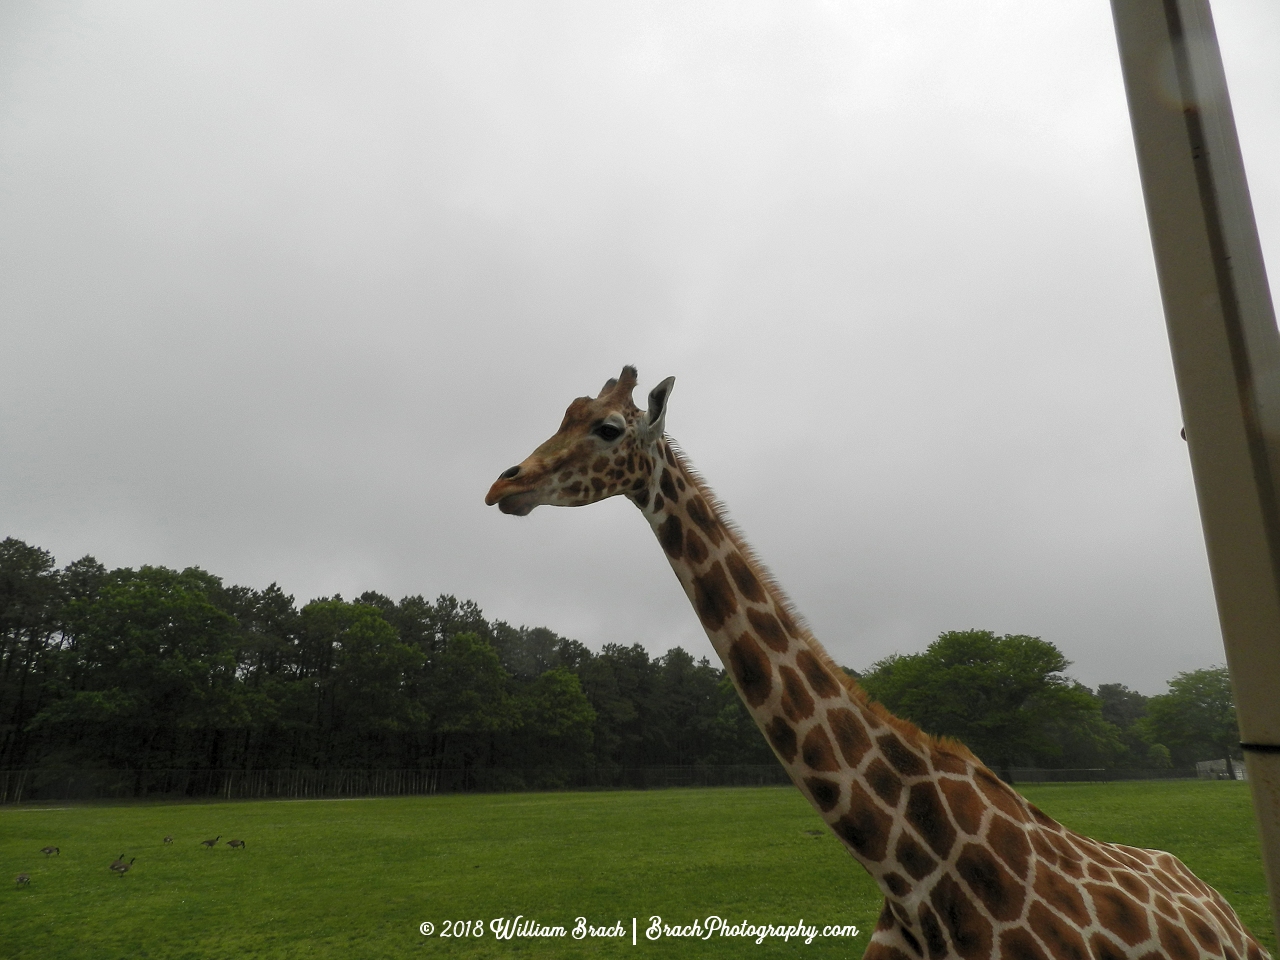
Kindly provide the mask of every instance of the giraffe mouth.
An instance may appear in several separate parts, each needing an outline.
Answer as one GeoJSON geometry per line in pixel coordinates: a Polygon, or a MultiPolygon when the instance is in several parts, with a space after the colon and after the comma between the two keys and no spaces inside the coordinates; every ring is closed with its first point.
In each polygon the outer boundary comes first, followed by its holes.
{"type": "Polygon", "coordinates": [[[526,516],[540,503],[537,491],[526,491],[519,493],[515,493],[504,496],[496,502],[498,507],[503,514],[518,516],[526,516]]]}

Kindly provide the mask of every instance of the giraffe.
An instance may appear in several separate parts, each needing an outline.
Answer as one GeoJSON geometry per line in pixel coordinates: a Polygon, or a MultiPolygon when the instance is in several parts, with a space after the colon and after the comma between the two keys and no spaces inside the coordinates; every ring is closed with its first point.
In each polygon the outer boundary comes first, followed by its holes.
{"type": "Polygon", "coordinates": [[[884,905],[864,955],[871,960],[1120,960],[1126,958],[1185,960],[1265,960],[1268,955],[1223,898],[1168,853],[1097,841],[1067,830],[1007,786],[958,741],[928,735],[874,702],[831,660],[664,428],[674,378],[666,378],[650,392],[646,411],[633,404],[638,371],[628,365],[595,396],[572,401],[557,432],[521,463],[504,471],[485,497],[503,513],[524,517],[540,504],[578,506],[624,494],[643,512],[744,703],[796,786],[884,893],[884,905]]]}

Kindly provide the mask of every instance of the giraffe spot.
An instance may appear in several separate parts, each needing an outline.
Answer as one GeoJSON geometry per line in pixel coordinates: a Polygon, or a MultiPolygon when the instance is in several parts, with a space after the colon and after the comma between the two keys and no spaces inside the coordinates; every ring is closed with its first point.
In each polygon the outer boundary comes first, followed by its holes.
{"type": "Polygon", "coordinates": [[[804,675],[812,691],[820,698],[830,698],[835,696],[839,693],[840,687],[814,655],[804,648],[796,653],[796,665],[804,675]]]}
{"type": "Polygon", "coordinates": [[[597,494],[602,492],[605,487],[604,481],[598,476],[593,476],[591,479],[591,487],[597,494]]]}
{"type": "Polygon", "coordinates": [[[906,820],[926,842],[938,856],[944,859],[948,856],[956,837],[956,833],[948,818],[937,790],[931,782],[924,781],[916,784],[910,788],[906,808],[906,820]]]}
{"type": "Polygon", "coordinates": [[[682,522],[679,516],[671,513],[663,522],[659,528],[659,539],[666,553],[674,559],[681,558],[683,551],[683,535],[682,522]]]}
{"type": "Polygon", "coordinates": [[[897,924],[896,918],[893,913],[890,906],[890,902],[886,899],[882,907],[882,910],[877,922],[876,931],[885,931],[893,929],[897,924]]]}
{"type": "MultiPolygon", "coordinates": [[[[816,771],[831,772],[838,770],[839,766],[830,740],[824,728],[820,725],[815,725],[805,737],[802,747],[802,759],[809,768],[816,771]]],[[[784,666],[783,671],[788,671],[784,666]]]]}
{"type": "Polygon", "coordinates": [[[609,461],[607,457],[601,456],[596,459],[591,466],[591,473],[600,473],[608,467],[609,461]]]}
{"type": "Polygon", "coordinates": [[[1031,855],[1031,847],[1024,830],[1019,826],[998,815],[993,815],[987,838],[987,846],[995,852],[1011,869],[1015,876],[1024,877],[1028,875],[1028,867],[1031,855]]]}
{"type": "Polygon", "coordinates": [[[708,558],[709,554],[705,543],[692,528],[686,530],[685,543],[685,553],[692,564],[700,564],[708,558]]]}
{"type": "Polygon", "coordinates": [[[731,645],[728,653],[729,665],[748,704],[753,707],[758,707],[766,701],[772,692],[772,679],[770,665],[766,656],[749,634],[745,633],[731,645]]]}
{"type": "Polygon", "coordinates": [[[737,602],[721,565],[717,560],[704,574],[694,577],[694,605],[700,619],[706,629],[713,632],[719,630],[727,619],[737,611],[737,602]]]}
{"type": "Polygon", "coordinates": [[[964,847],[956,861],[956,872],[979,898],[995,920],[1006,922],[1017,919],[1021,914],[1025,898],[1024,888],[999,862],[991,852],[984,847],[971,843],[964,847]]]}
{"type": "Polygon", "coordinates": [[[938,782],[948,807],[960,829],[969,834],[978,835],[985,808],[978,794],[969,783],[942,777],[938,782]]]}
{"type": "Polygon", "coordinates": [[[899,897],[903,897],[907,895],[912,888],[905,878],[896,872],[890,871],[882,877],[883,884],[887,887],[892,895],[899,897]]]}
{"type": "Polygon", "coordinates": [[[673,503],[678,503],[679,499],[679,495],[675,487],[671,471],[664,469],[660,477],[659,484],[662,493],[673,503]]]}
{"type": "Polygon", "coordinates": [[[607,491],[608,493],[612,493],[616,491],[618,486],[617,482],[612,482],[608,484],[607,491]]]}
{"type": "Polygon", "coordinates": [[[582,492],[583,488],[581,481],[575,481],[564,488],[567,495],[576,496],[582,492]]]}
{"type": "Polygon", "coordinates": [[[1050,960],[1027,930],[1019,927],[1006,930],[1000,937],[1000,954],[1001,960],[1050,960]]]}
{"type": "Polygon", "coordinates": [[[627,461],[625,456],[621,454],[618,455],[613,458],[613,463],[615,467],[620,468],[624,466],[627,461]]]}
{"type": "Polygon", "coordinates": [[[1112,878],[1110,872],[1095,863],[1090,862],[1086,864],[1086,874],[1092,879],[1104,882],[1111,882],[1112,878]]]}
{"type": "Polygon", "coordinates": [[[685,481],[681,476],[677,474],[676,479],[676,483],[678,488],[681,492],[685,491],[686,487],[685,481]]]}
{"type": "Polygon", "coordinates": [[[729,553],[725,561],[730,574],[744,597],[753,602],[762,602],[766,599],[764,591],[759,580],[746,561],[737,551],[729,553]]]}
{"type": "Polygon", "coordinates": [[[991,924],[977,909],[957,882],[948,875],[944,875],[934,887],[930,895],[930,902],[950,937],[953,950],[967,960],[986,960],[991,951],[993,934],[991,924]]]}
{"type": "Polygon", "coordinates": [[[770,742],[782,758],[789,764],[793,761],[798,751],[797,738],[793,728],[783,717],[775,716],[767,726],[765,732],[770,742]]]}
{"type": "Polygon", "coordinates": [[[1265,960],[1265,957],[1257,943],[1249,942],[1247,953],[1248,960],[1265,960]]]}
{"type": "Polygon", "coordinates": [[[1219,937],[1208,923],[1194,911],[1184,908],[1181,912],[1184,922],[1184,926],[1195,938],[1207,952],[1221,955],[1221,942],[1219,937]]]}
{"type": "Polygon", "coordinates": [[[872,941],[863,955],[863,960],[911,960],[909,955],[889,945],[872,941]]]}
{"type": "Polygon", "coordinates": [[[1085,902],[1078,889],[1067,879],[1042,862],[1037,864],[1033,890],[1047,904],[1066,916],[1080,927],[1089,925],[1089,918],[1085,902]]]}
{"type": "Polygon", "coordinates": [[[920,880],[932,873],[937,865],[937,861],[905,831],[901,831],[895,850],[895,857],[899,863],[913,879],[920,880]]]}
{"type": "Polygon", "coordinates": [[[814,710],[814,702],[797,673],[789,667],[783,666],[779,670],[783,685],[783,694],[781,702],[782,709],[792,721],[798,721],[806,719],[812,715],[814,710]]]}
{"type": "Polygon", "coordinates": [[[1170,960],[1192,960],[1199,957],[1199,952],[1186,934],[1172,923],[1162,917],[1157,917],[1156,922],[1158,937],[1161,945],[1170,960]]]}
{"type": "Polygon", "coordinates": [[[835,736],[836,742],[847,765],[852,768],[857,767],[871,745],[867,732],[853,711],[846,708],[828,710],[827,718],[829,727],[835,736]]]}
{"type": "Polygon", "coordinates": [[[558,480],[561,483],[567,483],[573,476],[573,471],[572,468],[564,471],[559,475],[558,480]]]}
{"type": "Polygon", "coordinates": [[[1089,943],[1093,957],[1097,960],[1127,960],[1127,952],[1099,931],[1091,937],[1089,943]]]}
{"type": "Polygon", "coordinates": [[[892,824],[890,816],[879,809],[874,801],[856,781],[849,785],[850,793],[850,808],[833,826],[834,830],[855,853],[865,860],[873,862],[882,861],[886,855],[888,834],[892,824]]]}
{"type": "Polygon", "coordinates": [[[784,605],[779,605],[777,611],[777,615],[783,627],[790,636],[794,638],[799,638],[800,632],[793,618],[784,605]]]}
{"type": "Polygon", "coordinates": [[[1027,918],[1032,932],[1036,935],[1056,960],[1090,960],[1085,943],[1079,933],[1055,915],[1044,904],[1033,901],[1029,909],[1027,918]]]}
{"type": "Polygon", "coordinates": [[[689,517],[697,526],[701,528],[713,545],[718,545],[724,537],[719,522],[712,514],[706,503],[701,496],[695,495],[689,502],[686,509],[689,517]]]}
{"type": "Polygon", "coordinates": [[[947,943],[941,927],[932,909],[925,903],[921,903],[918,909],[921,931],[931,960],[939,960],[947,954],[948,950],[947,943]]]}
{"type": "Polygon", "coordinates": [[[915,953],[917,957],[923,957],[923,951],[918,940],[912,932],[906,928],[905,924],[899,927],[899,934],[911,949],[915,953]]]}
{"type": "Polygon", "coordinates": [[[628,453],[625,463],[626,468],[628,472],[635,472],[635,459],[633,453],[628,453]]]}
{"type": "Polygon", "coordinates": [[[1084,876],[1084,861],[1080,854],[1066,839],[1050,832],[1046,837],[1047,841],[1058,853],[1060,858],[1058,864],[1059,868],[1072,877],[1080,878],[1084,876]]]}
{"type": "Polygon", "coordinates": [[[673,468],[677,466],[677,462],[673,452],[669,445],[663,443],[661,450],[667,463],[673,468]]]}
{"type": "Polygon", "coordinates": [[[646,485],[645,479],[641,477],[637,477],[632,483],[631,487],[633,491],[638,491],[644,489],[646,485]]]}
{"type": "Polygon", "coordinates": [[[1150,937],[1149,925],[1146,911],[1130,897],[1115,887],[1086,883],[1085,889],[1091,897],[1099,924],[1127,944],[1134,946],[1150,937]]]}
{"type": "Polygon", "coordinates": [[[1063,829],[1059,823],[1051,818],[1040,810],[1033,804],[1027,802],[1026,806],[1035,820],[1043,827],[1053,832],[1061,832],[1063,829]]]}
{"type": "Polygon", "coordinates": [[[1243,948],[1243,942],[1236,925],[1228,917],[1226,913],[1218,903],[1212,900],[1203,904],[1213,915],[1220,926],[1220,930],[1228,934],[1234,946],[1239,950],[1243,948]]]}
{"type": "Polygon", "coordinates": [[[665,502],[661,494],[659,493],[654,495],[653,503],[655,512],[661,512],[665,506],[665,502]]]}
{"type": "Polygon", "coordinates": [[[893,807],[897,806],[902,790],[902,781],[878,756],[868,766],[863,777],[879,797],[885,801],[888,806],[893,807]]]}
{"type": "Polygon", "coordinates": [[[968,765],[963,759],[944,747],[935,746],[931,752],[932,765],[937,772],[965,775],[968,770],[968,765]]]}
{"type": "Polygon", "coordinates": [[[1120,872],[1116,876],[1116,882],[1128,893],[1141,903],[1146,904],[1151,898],[1150,886],[1131,873],[1120,872]]]}
{"type": "Polygon", "coordinates": [[[1163,895],[1156,893],[1154,897],[1154,905],[1157,911],[1164,915],[1168,918],[1173,920],[1177,920],[1177,913],[1171,901],[1163,895]]]}
{"type": "Polygon", "coordinates": [[[903,905],[895,901],[888,901],[889,905],[895,916],[899,924],[904,927],[909,927],[913,926],[913,921],[903,905]]]}
{"type": "Polygon", "coordinates": [[[804,781],[815,803],[822,812],[828,812],[838,804],[840,799],[840,784],[824,778],[814,777],[807,777],[804,781]]]}
{"type": "Polygon", "coordinates": [[[919,776],[927,773],[927,768],[922,758],[903,744],[901,740],[892,732],[888,732],[878,737],[876,741],[880,748],[882,754],[903,776],[919,776]]]}
{"type": "Polygon", "coordinates": [[[768,646],[777,651],[783,652],[788,649],[789,643],[777,619],[771,613],[753,608],[748,608],[747,615],[749,622],[758,635],[768,646]]]}
{"type": "Polygon", "coordinates": [[[650,497],[648,490],[641,490],[634,498],[635,502],[642,508],[647,507],[650,497]]]}
{"type": "Polygon", "coordinates": [[[988,800],[992,804],[1017,822],[1026,822],[1027,815],[1019,798],[1012,790],[989,771],[983,768],[979,768],[974,771],[974,783],[988,800]]]}

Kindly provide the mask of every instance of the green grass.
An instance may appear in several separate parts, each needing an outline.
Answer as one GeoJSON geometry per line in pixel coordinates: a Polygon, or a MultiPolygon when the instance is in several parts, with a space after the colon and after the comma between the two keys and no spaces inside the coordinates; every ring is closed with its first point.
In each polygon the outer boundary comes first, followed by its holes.
{"type": "MultiPolygon", "coordinates": [[[[870,881],[830,835],[806,803],[792,788],[729,788],[631,792],[459,796],[333,801],[0,808],[0,956],[25,958],[454,957],[558,957],[641,955],[652,957],[772,956],[859,957],[881,901],[870,881]],[[743,940],[644,940],[646,921],[653,913],[682,924],[710,914],[757,923],[857,924],[864,932],[857,938],[747,947],[743,940]],[[569,927],[584,914],[593,925],[622,920],[628,935],[620,940],[495,941],[488,929],[482,939],[448,940],[438,937],[442,921],[520,915],[569,927]],[[247,850],[203,849],[198,841],[218,834],[247,840],[247,850]],[[112,876],[106,866],[121,852],[138,860],[125,877],[112,876]],[[16,889],[11,880],[20,870],[32,874],[30,886],[16,889]],[[62,856],[47,859],[37,851],[47,843],[62,847],[62,856]],[[434,921],[437,935],[426,939],[417,930],[422,921],[434,921]],[[630,918],[639,920],[640,946],[631,948],[630,918]]],[[[1144,783],[1040,786],[1025,790],[1031,800],[1072,827],[1101,838],[1172,850],[1223,893],[1275,952],[1245,785],[1230,783],[1144,783]]]]}

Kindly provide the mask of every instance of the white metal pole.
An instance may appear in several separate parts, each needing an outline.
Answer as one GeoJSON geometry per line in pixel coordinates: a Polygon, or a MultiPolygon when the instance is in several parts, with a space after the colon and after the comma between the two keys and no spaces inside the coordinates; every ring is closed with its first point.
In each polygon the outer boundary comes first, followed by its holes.
{"type": "Polygon", "coordinates": [[[1217,40],[1207,0],[1111,0],[1143,190],[1205,540],[1261,840],[1274,926],[1280,933],[1280,343],[1217,40]]]}

